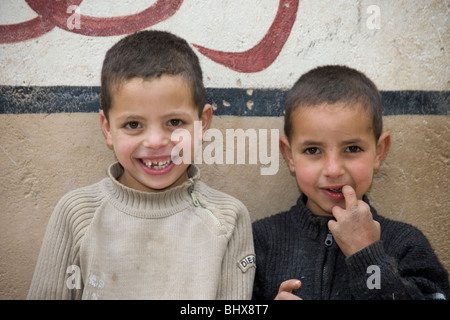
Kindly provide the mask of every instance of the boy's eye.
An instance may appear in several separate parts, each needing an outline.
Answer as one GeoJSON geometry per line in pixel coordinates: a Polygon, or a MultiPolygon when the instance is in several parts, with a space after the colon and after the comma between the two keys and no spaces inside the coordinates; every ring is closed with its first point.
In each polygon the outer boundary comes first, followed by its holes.
{"type": "Polygon", "coordinates": [[[141,126],[139,122],[135,121],[131,121],[127,123],[126,122],[125,127],[128,129],[134,130],[140,128],[141,126]]]}
{"type": "Polygon", "coordinates": [[[182,125],[183,123],[183,121],[179,119],[173,119],[169,121],[168,124],[170,126],[177,127],[182,125]]]}
{"type": "Polygon", "coordinates": [[[345,151],[351,153],[356,153],[362,151],[362,149],[360,147],[356,146],[350,146],[348,147],[347,147],[345,151]]]}
{"type": "Polygon", "coordinates": [[[321,153],[320,152],[319,148],[312,147],[310,148],[305,149],[304,153],[309,155],[313,155],[321,153]]]}

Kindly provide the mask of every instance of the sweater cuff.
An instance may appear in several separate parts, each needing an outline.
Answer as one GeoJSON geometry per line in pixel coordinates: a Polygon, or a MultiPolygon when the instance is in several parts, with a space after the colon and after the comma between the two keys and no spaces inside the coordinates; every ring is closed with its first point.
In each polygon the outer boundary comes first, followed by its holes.
{"type": "Polygon", "coordinates": [[[363,273],[366,274],[368,267],[372,265],[378,265],[382,264],[382,261],[385,260],[386,254],[383,247],[382,241],[378,240],[362,249],[347,257],[346,257],[345,261],[351,273],[359,274],[363,273]]]}

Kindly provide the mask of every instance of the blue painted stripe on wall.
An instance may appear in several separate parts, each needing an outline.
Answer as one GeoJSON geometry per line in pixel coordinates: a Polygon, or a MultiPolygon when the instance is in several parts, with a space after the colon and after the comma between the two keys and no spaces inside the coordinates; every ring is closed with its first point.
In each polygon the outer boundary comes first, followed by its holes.
{"type": "MultiPolygon", "coordinates": [[[[0,86],[0,114],[49,113],[99,112],[100,106],[100,101],[99,97],[100,87],[96,86],[89,87],[85,86],[0,86]]],[[[279,117],[283,115],[284,103],[287,94],[287,90],[277,89],[253,89],[249,90],[237,88],[207,88],[207,101],[215,107],[214,115],[255,116],[279,117]]],[[[450,91],[382,91],[384,110],[383,115],[448,115],[450,107],[450,91]]]]}

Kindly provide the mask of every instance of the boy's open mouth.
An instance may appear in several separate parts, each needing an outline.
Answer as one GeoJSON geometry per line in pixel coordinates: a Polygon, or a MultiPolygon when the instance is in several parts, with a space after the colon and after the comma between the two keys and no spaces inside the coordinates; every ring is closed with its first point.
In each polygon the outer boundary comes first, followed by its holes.
{"type": "Polygon", "coordinates": [[[322,191],[326,196],[334,201],[339,200],[339,201],[344,199],[345,198],[342,192],[342,187],[344,186],[328,186],[321,188],[322,191]]]}
{"type": "Polygon", "coordinates": [[[145,160],[141,159],[141,162],[147,167],[151,169],[157,170],[161,170],[165,168],[171,164],[172,162],[172,160],[170,159],[166,161],[155,161],[145,160]]]}

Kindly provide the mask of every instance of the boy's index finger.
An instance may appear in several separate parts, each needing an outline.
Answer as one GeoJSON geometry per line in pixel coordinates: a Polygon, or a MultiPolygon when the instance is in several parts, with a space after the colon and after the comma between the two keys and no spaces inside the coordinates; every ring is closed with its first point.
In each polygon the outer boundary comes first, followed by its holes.
{"type": "Polygon", "coordinates": [[[291,280],[287,280],[281,283],[279,290],[279,294],[280,293],[284,291],[287,292],[291,292],[294,290],[298,289],[301,285],[301,281],[297,279],[289,279],[291,280]]]}
{"type": "Polygon", "coordinates": [[[342,192],[345,198],[346,210],[348,210],[352,208],[357,207],[357,198],[355,190],[349,185],[345,185],[342,189],[342,192]]]}

